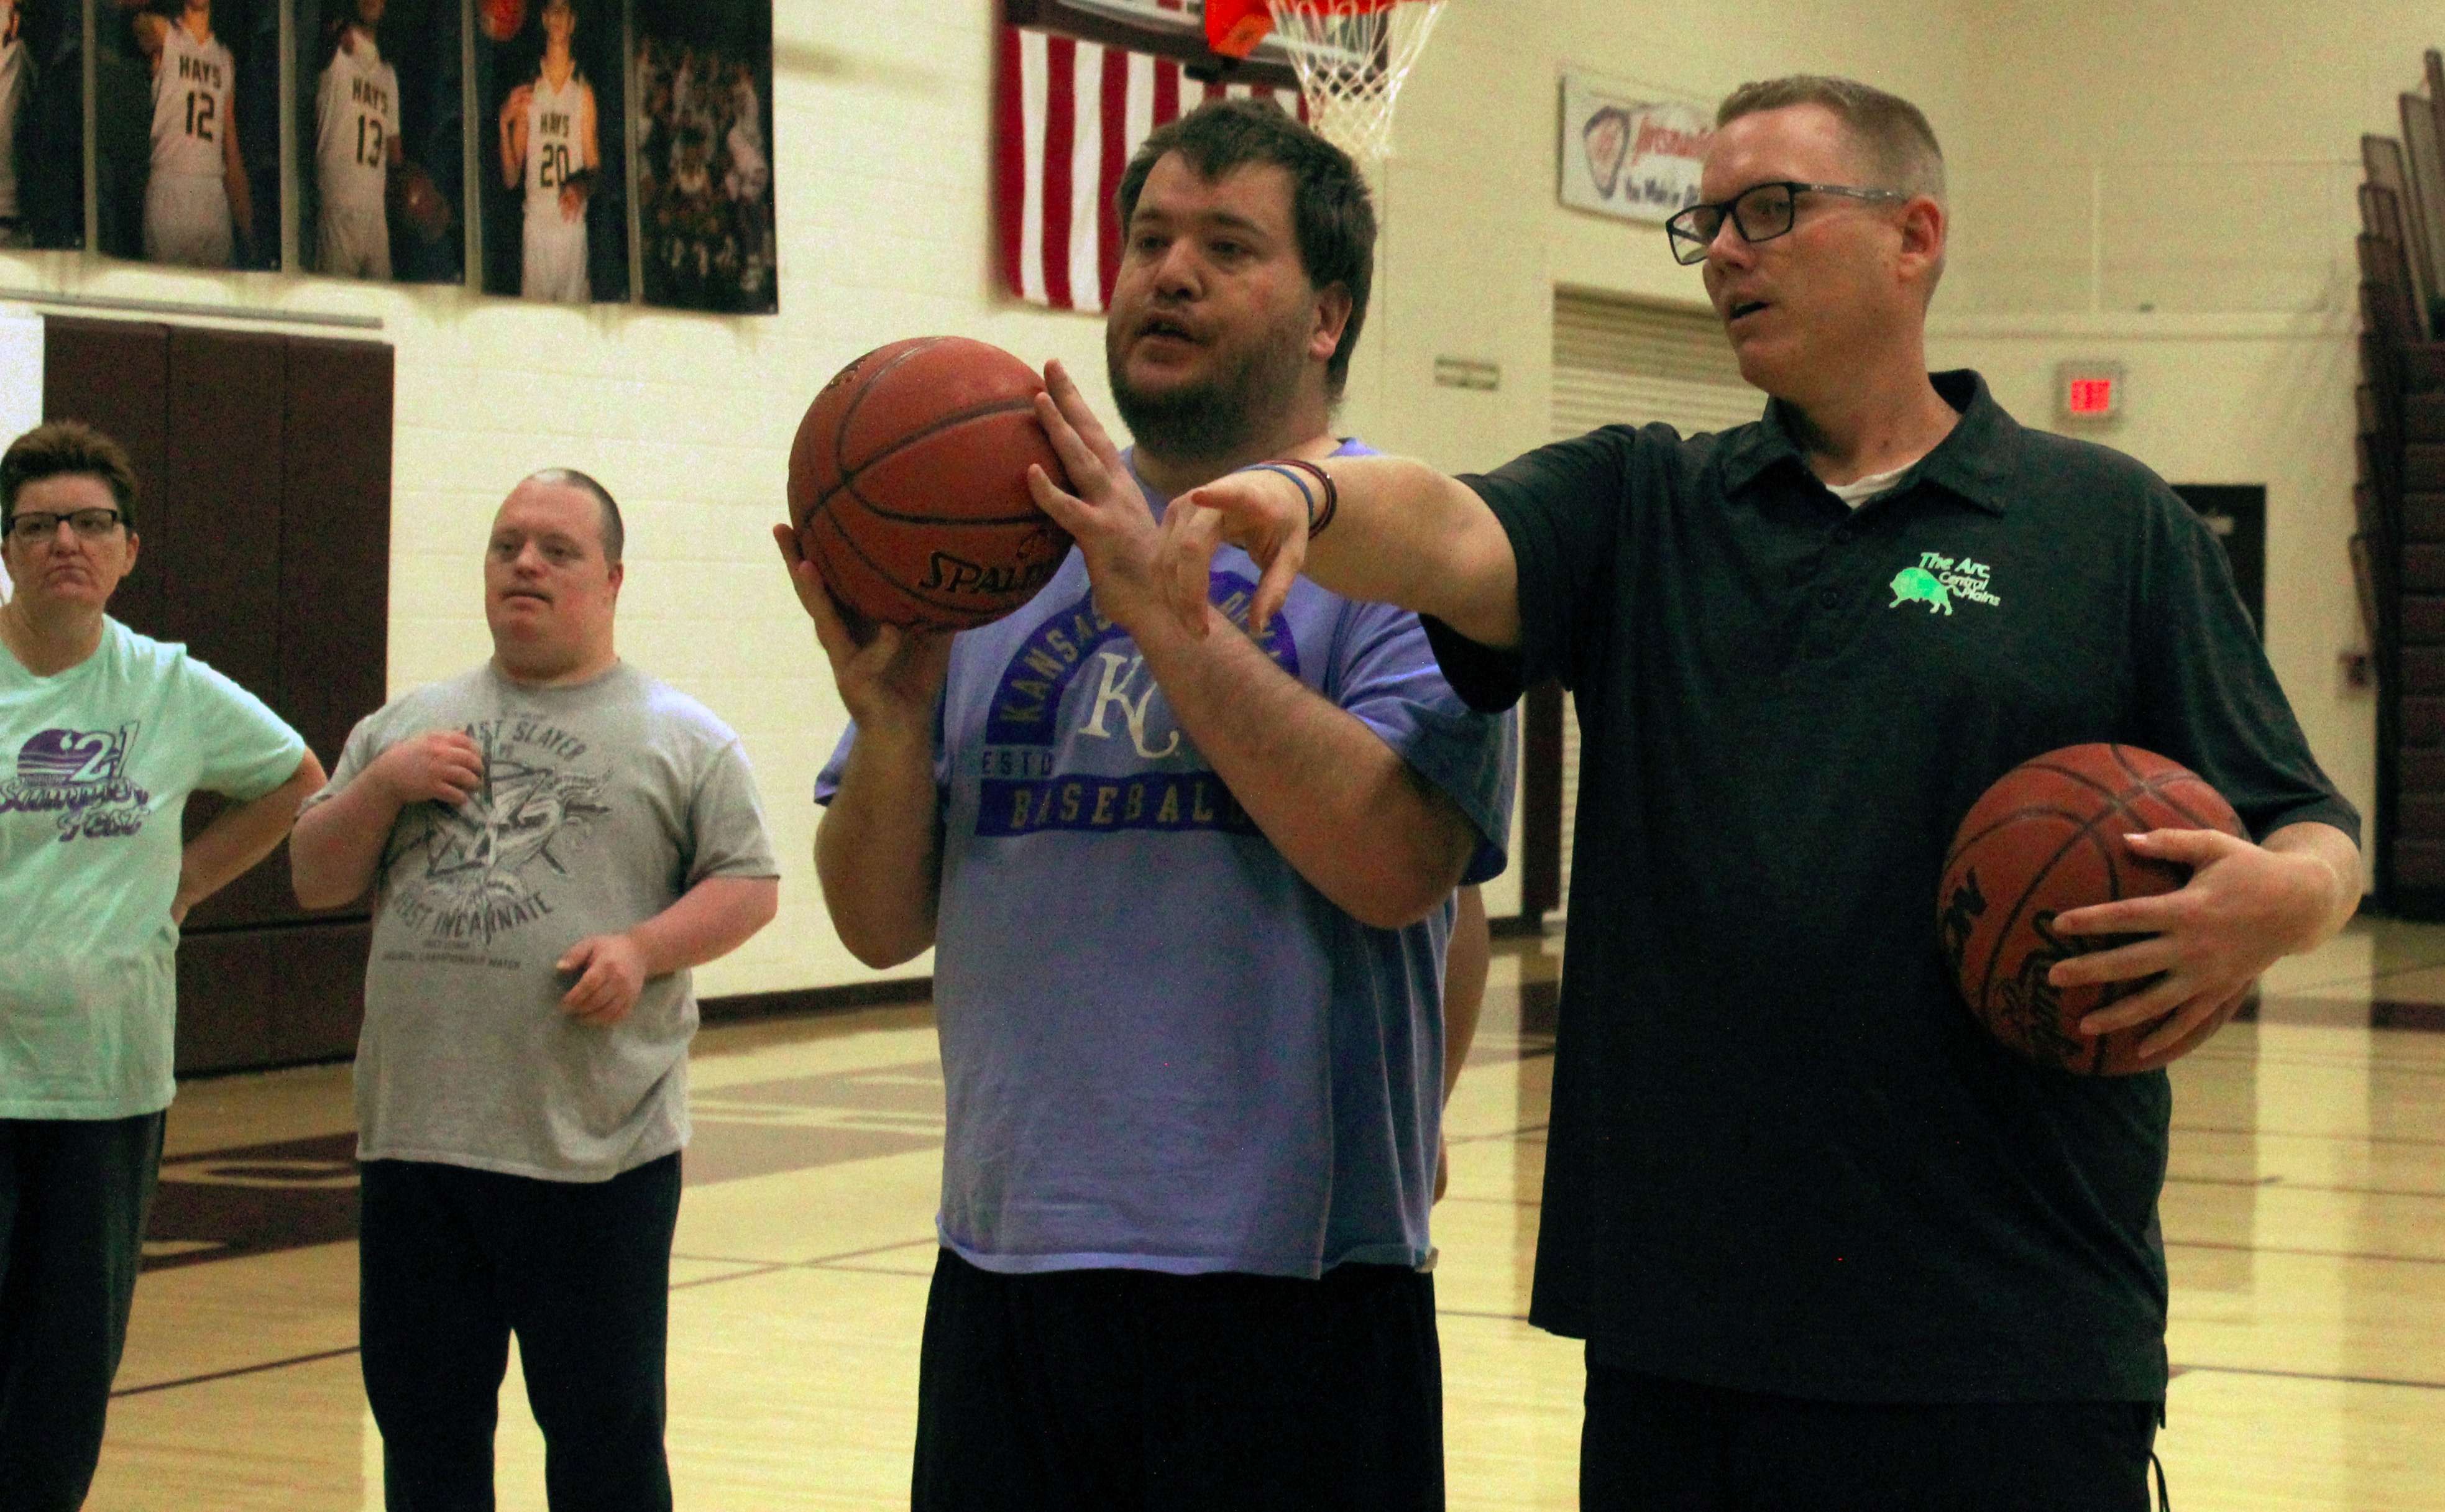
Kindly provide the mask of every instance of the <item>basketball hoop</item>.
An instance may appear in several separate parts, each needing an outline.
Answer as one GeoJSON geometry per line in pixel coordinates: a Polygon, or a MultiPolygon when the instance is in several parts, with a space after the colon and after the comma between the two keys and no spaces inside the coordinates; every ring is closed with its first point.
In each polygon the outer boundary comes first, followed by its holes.
{"type": "Polygon", "coordinates": [[[1243,56],[1268,34],[1289,55],[1297,70],[1313,128],[1343,149],[1372,177],[1390,154],[1392,115],[1398,92],[1429,36],[1446,0],[1208,0],[1209,37],[1243,56]]]}

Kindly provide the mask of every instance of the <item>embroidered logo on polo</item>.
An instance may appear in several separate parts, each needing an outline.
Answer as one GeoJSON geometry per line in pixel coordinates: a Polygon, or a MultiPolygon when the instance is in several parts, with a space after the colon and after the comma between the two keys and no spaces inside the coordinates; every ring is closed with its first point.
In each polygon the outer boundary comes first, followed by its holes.
{"type": "Polygon", "coordinates": [[[1920,553],[1918,564],[1900,569],[1889,584],[1894,596],[1887,607],[1899,607],[1905,605],[1924,605],[1930,614],[1951,615],[1956,600],[1999,608],[2003,601],[1992,590],[1990,567],[1983,562],[1929,551],[1920,553]]]}
{"type": "Polygon", "coordinates": [[[26,740],[17,753],[14,776],[0,787],[0,812],[56,813],[59,842],[130,836],[139,832],[150,810],[150,793],[128,778],[125,769],[141,722],[130,720],[114,731],[44,730],[26,740]]]}
{"type": "Polygon", "coordinates": [[[387,906],[407,928],[421,935],[427,947],[482,947],[554,913],[551,880],[568,876],[582,837],[611,811],[602,800],[608,775],[575,769],[588,744],[541,719],[515,716],[470,723],[462,728],[484,753],[484,783],[456,810],[421,803],[404,816],[386,871],[393,896],[387,906]],[[397,866],[401,855],[416,855],[421,865],[397,866]]]}
{"type": "MultiPolygon", "coordinates": [[[[1127,633],[1097,612],[1090,593],[1048,618],[1017,648],[999,678],[986,727],[978,835],[1002,838],[1050,831],[1113,832],[1125,831],[1256,832],[1256,825],[1180,730],[1127,633]],[[1137,767],[1120,775],[1107,775],[1114,767],[1137,767]]],[[[1256,583],[1237,573],[1213,572],[1208,600],[1243,628],[1256,583]]],[[[1297,650],[1284,617],[1278,614],[1260,647],[1294,678],[1299,674],[1297,650]]]]}

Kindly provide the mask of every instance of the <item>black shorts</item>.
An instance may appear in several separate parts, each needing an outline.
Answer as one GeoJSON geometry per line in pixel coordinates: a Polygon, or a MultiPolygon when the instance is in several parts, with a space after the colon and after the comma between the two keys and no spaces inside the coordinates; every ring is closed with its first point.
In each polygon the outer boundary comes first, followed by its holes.
{"type": "Polygon", "coordinates": [[[2162,1404],[2115,1401],[1889,1405],[1812,1401],[1728,1391],[1605,1367],[1590,1359],[1581,1450],[1582,1512],[2148,1512],[2151,1451],[2162,1404]]]}
{"type": "Polygon", "coordinates": [[[1078,1270],[1022,1275],[989,1273],[943,1250],[933,1278],[924,1335],[912,1505],[916,1512],[999,1512],[1002,1509],[1092,1509],[1097,1512],[1300,1511],[1431,1512],[1444,1506],[1440,1363],[1431,1277],[1398,1266],[1340,1265],[1317,1281],[1238,1274],[1183,1277],[1138,1270],[1078,1270]]]}

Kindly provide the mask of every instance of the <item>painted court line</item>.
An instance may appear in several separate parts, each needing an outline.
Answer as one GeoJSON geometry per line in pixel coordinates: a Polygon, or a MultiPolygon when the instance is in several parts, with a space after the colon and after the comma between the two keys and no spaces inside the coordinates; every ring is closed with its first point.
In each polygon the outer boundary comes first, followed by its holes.
{"type": "Polygon", "coordinates": [[[2245,1127],[2175,1124],[2171,1127],[2175,1133],[2202,1133],[2234,1135],[2268,1139],[2293,1139],[2368,1144],[2396,1144],[2418,1147],[2445,1147],[2445,1138],[2317,1131],[2302,1131],[2255,1129],[2245,1127]]]}
{"type": "Polygon", "coordinates": [[[2169,1175],[2165,1180],[2168,1185],[2179,1185],[2277,1189],[2288,1192],[2314,1192],[2394,1199],[2445,1201],[2445,1189],[2424,1188],[2395,1188],[2303,1182],[2295,1182],[2279,1173],[2254,1178],[2237,1178],[2169,1175]]]}
{"type": "Polygon", "coordinates": [[[2181,1373],[2220,1374],[2290,1379],[2425,1391],[2445,1391],[2445,1381],[2381,1377],[2231,1366],[2193,1364],[2174,1367],[2181,1373]]]}
{"type": "Polygon", "coordinates": [[[170,1380],[114,1390],[111,1393],[112,1400],[214,1382],[357,1354],[362,1346],[352,1345],[317,1353],[243,1366],[170,1380]]]}
{"type": "Polygon", "coordinates": [[[2427,1265],[2445,1265],[2445,1255],[2419,1256],[2342,1251],[2219,1241],[2169,1240],[2164,1241],[2168,1249],[2200,1249],[2251,1254],[2332,1259],[2385,1263],[2427,1265]]]}

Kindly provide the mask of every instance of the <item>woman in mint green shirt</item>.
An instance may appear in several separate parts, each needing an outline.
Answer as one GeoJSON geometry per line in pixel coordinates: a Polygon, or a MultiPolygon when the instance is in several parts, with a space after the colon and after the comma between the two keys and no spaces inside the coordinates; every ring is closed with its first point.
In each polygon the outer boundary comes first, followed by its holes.
{"type": "Polygon", "coordinates": [[[0,607],[0,1502],[9,1507],[71,1512],[82,1503],[98,1460],[109,1389],[121,1353],[172,1092],[175,949],[186,911],[271,853],[325,774],[299,736],[256,699],[177,646],[149,640],[106,617],[107,603],[138,559],[134,471],[125,452],[99,430],[61,421],[26,433],[0,457],[0,553],[14,592],[0,607]],[[184,801],[198,788],[238,800],[192,841],[180,844],[184,801]]]}

